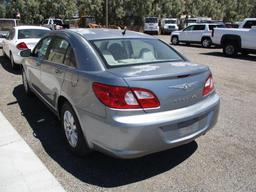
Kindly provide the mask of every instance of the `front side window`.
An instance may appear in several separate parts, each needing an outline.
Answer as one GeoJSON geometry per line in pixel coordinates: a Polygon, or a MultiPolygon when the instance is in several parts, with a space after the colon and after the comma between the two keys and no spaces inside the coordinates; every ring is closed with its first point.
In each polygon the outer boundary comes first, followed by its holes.
{"type": "Polygon", "coordinates": [[[52,39],[51,37],[47,37],[45,38],[38,43],[33,52],[33,56],[36,57],[37,57],[41,59],[46,59],[47,57],[47,50],[49,46],[52,39]]]}
{"type": "Polygon", "coordinates": [[[183,30],[185,31],[192,31],[194,27],[193,25],[189,26],[188,27],[183,30]]]}
{"type": "Polygon", "coordinates": [[[50,31],[49,30],[41,29],[20,29],[22,30],[18,30],[18,39],[22,39],[35,38],[41,38],[46,34],[50,31]]]}
{"type": "Polygon", "coordinates": [[[164,62],[179,61],[183,61],[183,58],[171,48],[167,45],[161,41],[156,39],[107,39],[105,40],[96,40],[92,41],[99,53],[105,60],[108,66],[112,67],[119,66],[124,66],[136,64],[157,63],[164,62]]]}
{"type": "Polygon", "coordinates": [[[47,60],[55,63],[64,64],[64,60],[66,52],[69,46],[69,43],[64,39],[59,37],[55,37],[53,40],[53,41],[50,46],[48,51],[48,55],[47,60]]]}

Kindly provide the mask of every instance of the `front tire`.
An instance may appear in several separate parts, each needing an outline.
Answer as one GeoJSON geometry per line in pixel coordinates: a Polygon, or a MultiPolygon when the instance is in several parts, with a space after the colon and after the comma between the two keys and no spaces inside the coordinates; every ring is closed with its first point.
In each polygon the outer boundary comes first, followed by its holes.
{"type": "Polygon", "coordinates": [[[238,52],[237,44],[232,42],[228,42],[224,44],[223,48],[223,52],[225,56],[229,57],[233,57],[237,56],[238,52]]]}
{"type": "Polygon", "coordinates": [[[178,45],[179,44],[179,40],[177,36],[173,36],[171,40],[172,44],[174,45],[178,45]]]}
{"type": "Polygon", "coordinates": [[[88,146],[83,133],[78,119],[71,105],[67,102],[66,102],[62,105],[61,112],[61,124],[64,137],[66,143],[71,152],[72,152],[76,155],[80,156],[84,156],[88,154],[91,151],[88,146]]]}

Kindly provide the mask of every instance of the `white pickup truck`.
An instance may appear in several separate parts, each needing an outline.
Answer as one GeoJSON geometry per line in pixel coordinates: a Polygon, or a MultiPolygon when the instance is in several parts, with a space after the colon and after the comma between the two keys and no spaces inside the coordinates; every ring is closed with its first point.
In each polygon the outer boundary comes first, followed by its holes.
{"type": "Polygon", "coordinates": [[[212,33],[212,40],[213,44],[220,46],[223,48],[223,52],[226,56],[231,57],[237,56],[238,54],[239,53],[243,53],[241,54],[246,55],[252,53],[256,53],[256,28],[252,27],[251,29],[244,29],[238,28],[240,29],[227,28],[223,29],[219,28],[215,28],[212,33]]]}

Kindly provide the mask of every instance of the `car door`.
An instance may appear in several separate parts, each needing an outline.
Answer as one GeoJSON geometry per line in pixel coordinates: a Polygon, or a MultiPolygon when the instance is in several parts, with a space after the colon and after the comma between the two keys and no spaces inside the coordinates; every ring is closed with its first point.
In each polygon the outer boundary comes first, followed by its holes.
{"type": "Polygon", "coordinates": [[[206,26],[202,24],[203,25],[194,25],[194,26],[191,32],[190,33],[190,37],[191,41],[196,42],[201,42],[201,41],[203,34],[205,31],[206,26]]]}
{"type": "Polygon", "coordinates": [[[194,26],[195,25],[191,25],[189,26],[182,31],[179,36],[179,40],[182,41],[191,41],[190,38],[191,31],[193,30],[194,26]]]}
{"type": "Polygon", "coordinates": [[[61,89],[64,78],[66,66],[64,63],[65,56],[69,46],[70,46],[68,41],[62,37],[56,36],[54,36],[52,41],[49,47],[48,52],[47,59],[42,63],[41,68],[41,76],[42,90],[44,98],[46,99],[48,103],[54,107],[61,89]]]}
{"type": "Polygon", "coordinates": [[[48,37],[44,38],[40,41],[39,42],[34,49],[31,55],[33,55],[28,59],[26,64],[28,76],[31,86],[35,91],[41,95],[42,95],[42,91],[41,74],[41,65],[46,58],[47,56],[48,51],[47,51],[52,39],[51,37],[48,37]]]}
{"type": "Polygon", "coordinates": [[[256,28],[253,28],[251,29],[247,32],[243,33],[241,37],[242,37],[242,48],[250,49],[255,50],[256,50],[256,28]]]}

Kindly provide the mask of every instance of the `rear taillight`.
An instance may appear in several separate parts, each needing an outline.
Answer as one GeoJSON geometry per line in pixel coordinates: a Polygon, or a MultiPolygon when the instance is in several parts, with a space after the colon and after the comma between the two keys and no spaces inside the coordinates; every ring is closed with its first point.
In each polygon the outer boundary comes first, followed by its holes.
{"type": "Polygon", "coordinates": [[[149,108],[155,108],[160,106],[160,104],[156,96],[150,91],[145,89],[139,88],[132,88],[120,86],[112,86],[95,82],[92,87],[95,94],[98,99],[105,105],[111,108],[124,109],[128,109],[149,108]]]}
{"type": "Polygon", "coordinates": [[[214,82],[212,76],[213,75],[209,75],[209,76],[206,81],[204,87],[203,92],[203,96],[205,96],[211,93],[214,89],[214,82]]]}
{"type": "Polygon", "coordinates": [[[21,50],[28,49],[28,48],[25,42],[22,42],[16,45],[17,49],[21,50]]]}

